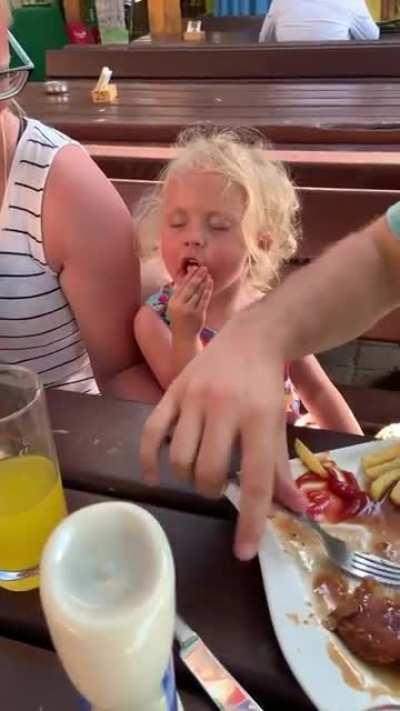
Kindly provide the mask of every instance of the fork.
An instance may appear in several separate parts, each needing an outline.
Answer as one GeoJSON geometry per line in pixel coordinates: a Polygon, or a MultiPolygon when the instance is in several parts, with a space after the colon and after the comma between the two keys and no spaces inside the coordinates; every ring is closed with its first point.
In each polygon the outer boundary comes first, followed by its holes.
{"type": "Polygon", "coordinates": [[[363,579],[368,578],[373,579],[380,583],[394,587],[400,587],[400,566],[382,557],[371,554],[353,550],[343,541],[326,532],[318,522],[301,513],[297,518],[308,525],[318,534],[322,541],[330,559],[334,564],[347,573],[355,577],[363,579]]]}

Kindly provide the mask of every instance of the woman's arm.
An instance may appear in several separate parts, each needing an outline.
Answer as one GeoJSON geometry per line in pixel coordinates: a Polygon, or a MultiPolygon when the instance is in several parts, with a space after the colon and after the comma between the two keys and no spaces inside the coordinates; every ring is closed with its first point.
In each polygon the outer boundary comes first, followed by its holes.
{"type": "Polygon", "coordinates": [[[340,432],[345,432],[353,434],[363,434],[359,424],[342,396],[322,368],[315,356],[310,355],[292,363],[290,367],[290,375],[303,403],[317,424],[322,428],[340,432]]]}
{"type": "Polygon", "coordinates": [[[80,146],[72,145],[62,149],[54,160],[45,189],[42,220],[46,255],[50,266],[59,274],[60,282],[76,319],[88,352],[97,383],[102,391],[117,397],[156,403],[160,395],[158,386],[144,367],[140,351],[132,337],[132,321],[140,303],[140,283],[139,264],[131,217],[124,203],[110,182],[80,146]]]}

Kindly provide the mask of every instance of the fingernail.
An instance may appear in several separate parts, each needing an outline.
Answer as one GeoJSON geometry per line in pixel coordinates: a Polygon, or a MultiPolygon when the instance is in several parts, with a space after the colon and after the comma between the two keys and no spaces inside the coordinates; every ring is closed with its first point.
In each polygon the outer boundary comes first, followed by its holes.
{"type": "Polygon", "coordinates": [[[253,544],[244,543],[242,544],[237,544],[235,548],[235,552],[238,559],[244,562],[250,561],[256,556],[258,551],[257,547],[253,544]]]}

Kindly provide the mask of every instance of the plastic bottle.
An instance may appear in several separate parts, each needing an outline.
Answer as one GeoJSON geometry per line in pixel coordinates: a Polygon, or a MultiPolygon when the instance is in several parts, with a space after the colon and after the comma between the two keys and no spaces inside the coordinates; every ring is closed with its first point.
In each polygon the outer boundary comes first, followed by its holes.
{"type": "Polygon", "coordinates": [[[73,513],[59,525],[48,540],[42,558],[40,574],[40,590],[42,603],[54,645],[68,675],[88,704],[81,707],[100,711],[177,711],[178,707],[171,653],[175,608],[175,580],[173,560],[167,538],[157,521],[145,510],[135,505],[121,502],[112,502],[92,505],[73,513]]]}

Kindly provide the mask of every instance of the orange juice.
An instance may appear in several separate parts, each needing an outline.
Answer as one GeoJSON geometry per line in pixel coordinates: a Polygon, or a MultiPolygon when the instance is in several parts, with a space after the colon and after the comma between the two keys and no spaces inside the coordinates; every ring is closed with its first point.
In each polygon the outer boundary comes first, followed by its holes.
{"type": "MultiPolygon", "coordinates": [[[[59,474],[53,461],[41,455],[25,455],[0,460],[0,569],[11,570],[20,570],[36,566],[40,561],[42,550],[49,535],[62,518],[67,514],[65,501],[59,474]]],[[[38,587],[40,579],[36,576],[26,580],[10,583],[1,583],[2,586],[10,590],[28,590],[38,587]]]]}

